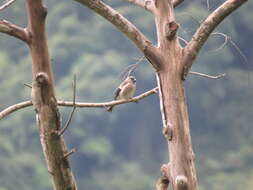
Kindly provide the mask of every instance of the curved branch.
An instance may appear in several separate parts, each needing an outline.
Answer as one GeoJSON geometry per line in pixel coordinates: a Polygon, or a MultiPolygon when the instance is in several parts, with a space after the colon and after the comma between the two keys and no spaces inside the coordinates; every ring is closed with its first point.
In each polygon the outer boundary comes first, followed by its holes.
{"type": "Polygon", "coordinates": [[[17,38],[27,43],[28,44],[29,42],[27,33],[25,29],[20,27],[5,20],[1,19],[0,20],[0,32],[4,33],[17,38]]]}
{"type": "Polygon", "coordinates": [[[218,79],[223,77],[227,74],[223,73],[218,75],[215,75],[215,76],[202,73],[191,71],[188,73],[191,74],[199,76],[208,78],[213,79],[218,79]]]}
{"type": "Polygon", "coordinates": [[[214,11],[214,12],[210,14],[200,26],[193,36],[191,40],[186,47],[187,50],[194,54],[196,54],[200,49],[206,41],[209,36],[212,32],[218,25],[221,22],[230,14],[235,10],[241,6],[241,5],[247,1],[248,0],[228,0],[225,2],[214,11]]]}
{"type": "Polygon", "coordinates": [[[32,102],[30,99],[29,101],[25,101],[11,106],[7,108],[0,112],[0,120],[2,119],[13,112],[18,111],[16,110],[22,109],[27,107],[32,106],[32,102]]]}
{"type": "Polygon", "coordinates": [[[143,33],[142,33],[129,21],[118,12],[100,0],[74,0],[88,7],[104,18],[110,22],[122,32],[143,52],[150,46],[154,46],[152,44],[143,33]]]}
{"type": "Polygon", "coordinates": [[[184,66],[184,70],[182,74],[183,81],[186,77],[199,51],[206,41],[212,32],[219,24],[221,22],[230,14],[238,8],[244,3],[248,0],[228,0],[221,5],[206,18],[204,22],[202,22],[198,29],[193,36],[191,40],[184,49],[184,57],[183,62],[184,66]]]}
{"type": "MultiPolygon", "coordinates": [[[[91,107],[104,108],[109,106],[123,104],[131,102],[137,102],[142,99],[150,95],[157,93],[158,89],[158,87],[157,87],[150,90],[129,100],[120,100],[107,102],[101,103],[91,103],[77,102],[73,103],[73,101],[64,101],[60,100],[56,103],[60,106],[68,107],[72,107],[73,106],[82,108],[85,107],[91,107]]],[[[7,108],[0,112],[0,120],[7,116],[8,115],[20,109],[26,108],[27,107],[32,106],[32,102],[30,99],[29,101],[25,101],[11,106],[7,108]]]]}

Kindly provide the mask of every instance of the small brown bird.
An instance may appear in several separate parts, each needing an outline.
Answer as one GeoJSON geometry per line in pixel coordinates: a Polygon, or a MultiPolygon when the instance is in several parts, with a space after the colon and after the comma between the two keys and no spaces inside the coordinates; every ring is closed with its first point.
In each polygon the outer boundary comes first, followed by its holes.
{"type": "MultiPolygon", "coordinates": [[[[135,92],[136,88],[136,78],[134,76],[130,76],[126,78],[115,91],[114,94],[114,100],[128,100],[132,98],[135,92]]],[[[113,108],[113,106],[109,106],[111,107],[108,107],[107,111],[111,112],[113,108]]]]}

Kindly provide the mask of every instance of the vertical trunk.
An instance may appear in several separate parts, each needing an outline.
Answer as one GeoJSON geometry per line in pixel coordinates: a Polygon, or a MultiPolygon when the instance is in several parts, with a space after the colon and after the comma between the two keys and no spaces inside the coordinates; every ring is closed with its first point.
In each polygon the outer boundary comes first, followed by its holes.
{"type": "Polygon", "coordinates": [[[163,132],[168,142],[170,162],[169,163],[169,167],[167,172],[169,172],[169,180],[172,184],[174,190],[182,190],[180,189],[195,190],[196,188],[196,173],[194,163],[194,154],[192,148],[190,132],[189,127],[189,120],[188,116],[186,100],[184,92],[184,85],[180,75],[177,71],[169,70],[164,69],[157,74],[160,88],[160,92],[161,110],[163,114],[163,125],[164,127],[163,132]]]}
{"type": "Polygon", "coordinates": [[[60,115],[57,106],[54,90],[53,77],[48,49],[46,32],[45,27],[45,21],[47,13],[46,9],[42,4],[42,0],[26,0],[26,6],[28,14],[28,25],[27,29],[29,36],[29,46],[32,59],[32,73],[33,77],[32,92],[32,100],[34,108],[36,112],[36,117],[40,135],[40,139],[42,146],[48,169],[48,171],[51,175],[53,180],[54,190],[77,190],[75,180],[71,171],[67,156],[67,148],[64,142],[62,135],[59,135],[61,125],[60,120],[60,115]]]}
{"type": "Polygon", "coordinates": [[[197,190],[197,183],[194,161],[194,154],[192,148],[189,126],[189,121],[186,101],[184,89],[184,84],[182,80],[183,64],[183,50],[180,45],[176,36],[178,25],[175,20],[172,2],[171,0],[158,0],[156,4],[156,23],[158,43],[158,47],[161,58],[160,68],[157,72],[157,79],[160,91],[160,104],[163,122],[163,132],[168,142],[170,160],[165,172],[169,180],[172,184],[173,190],[197,190]]]}

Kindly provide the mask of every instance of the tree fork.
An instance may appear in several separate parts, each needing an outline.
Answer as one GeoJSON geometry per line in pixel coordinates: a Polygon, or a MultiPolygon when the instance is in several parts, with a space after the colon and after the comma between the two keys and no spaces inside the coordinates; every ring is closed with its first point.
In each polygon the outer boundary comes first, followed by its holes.
{"type": "Polygon", "coordinates": [[[45,27],[45,21],[47,13],[47,9],[43,5],[41,0],[26,0],[26,7],[28,15],[28,25],[27,30],[29,38],[29,46],[32,59],[32,72],[33,80],[31,97],[32,95],[32,102],[36,112],[37,125],[39,129],[40,139],[49,172],[52,176],[54,190],[75,190],[77,189],[75,180],[70,168],[69,162],[67,157],[65,157],[68,152],[66,145],[62,136],[59,136],[58,133],[61,129],[60,114],[58,110],[54,89],[54,82],[50,60],[48,49],[46,32],[45,27]]]}

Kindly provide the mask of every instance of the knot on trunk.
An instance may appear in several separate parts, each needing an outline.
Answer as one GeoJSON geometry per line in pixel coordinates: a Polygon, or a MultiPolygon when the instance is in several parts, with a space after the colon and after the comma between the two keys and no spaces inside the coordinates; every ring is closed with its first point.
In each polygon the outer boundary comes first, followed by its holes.
{"type": "Polygon", "coordinates": [[[40,72],[35,75],[35,79],[33,80],[32,85],[31,97],[34,108],[36,112],[39,112],[40,108],[41,110],[42,105],[48,105],[50,101],[50,96],[49,83],[49,78],[47,74],[43,72],[40,72]]]}
{"type": "Polygon", "coordinates": [[[165,125],[167,126],[163,128],[163,134],[168,141],[171,141],[173,137],[173,130],[171,126],[172,125],[165,125]]]}
{"type": "Polygon", "coordinates": [[[187,177],[183,175],[180,175],[176,177],[175,182],[176,185],[178,190],[188,190],[188,182],[187,177]]]}
{"type": "Polygon", "coordinates": [[[43,6],[42,7],[40,15],[43,22],[44,21],[46,17],[48,12],[47,7],[43,6]]]}
{"type": "Polygon", "coordinates": [[[48,85],[49,82],[49,78],[47,74],[43,72],[40,72],[36,74],[35,79],[35,81],[39,84],[37,85],[43,86],[48,85]]]}
{"type": "Polygon", "coordinates": [[[159,190],[167,190],[168,186],[169,186],[169,182],[170,182],[168,178],[165,176],[161,176],[158,180],[156,184],[156,189],[159,190]]]}
{"type": "Polygon", "coordinates": [[[168,164],[164,164],[162,165],[160,170],[163,176],[164,176],[168,179],[172,178],[171,177],[170,168],[171,167],[169,162],[168,164]]]}
{"type": "Polygon", "coordinates": [[[174,39],[179,26],[175,21],[171,21],[171,22],[166,23],[165,28],[165,35],[168,40],[172,40],[174,39]]]}

